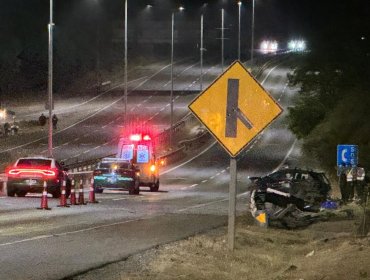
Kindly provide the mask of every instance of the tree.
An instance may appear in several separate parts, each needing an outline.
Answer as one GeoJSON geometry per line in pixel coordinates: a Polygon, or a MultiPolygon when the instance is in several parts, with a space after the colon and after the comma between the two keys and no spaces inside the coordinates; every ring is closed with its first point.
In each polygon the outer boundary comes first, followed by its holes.
{"type": "Polygon", "coordinates": [[[324,168],[334,173],[336,149],[338,144],[359,144],[359,152],[360,164],[370,169],[370,161],[368,154],[370,150],[370,125],[367,117],[370,104],[370,96],[369,92],[370,84],[370,50],[369,39],[363,34],[369,34],[370,26],[368,19],[369,15],[369,9],[365,9],[364,1],[357,0],[350,3],[340,3],[332,8],[329,19],[325,18],[326,22],[325,26],[321,26],[321,32],[313,35],[311,39],[311,51],[302,58],[295,71],[289,78],[290,85],[301,87],[293,106],[289,108],[288,121],[288,126],[298,137],[304,140],[303,148],[306,153],[318,159],[324,168]],[[340,20],[342,19],[351,18],[353,20],[340,20]]]}

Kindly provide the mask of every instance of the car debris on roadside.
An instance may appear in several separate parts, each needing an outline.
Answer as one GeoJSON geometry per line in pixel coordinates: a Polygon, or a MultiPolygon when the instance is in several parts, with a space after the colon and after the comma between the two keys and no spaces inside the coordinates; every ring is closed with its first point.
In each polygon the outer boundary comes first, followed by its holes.
{"type": "Polygon", "coordinates": [[[285,168],[262,177],[248,177],[252,182],[249,207],[251,213],[256,220],[265,225],[289,228],[294,228],[306,226],[319,219],[326,218],[318,213],[323,208],[332,209],[336,209],[338,205],[335,201],[328,200],[331,189],[331,185],[328,179],[324,173],[311,170],[294,168],[285,168]]]}

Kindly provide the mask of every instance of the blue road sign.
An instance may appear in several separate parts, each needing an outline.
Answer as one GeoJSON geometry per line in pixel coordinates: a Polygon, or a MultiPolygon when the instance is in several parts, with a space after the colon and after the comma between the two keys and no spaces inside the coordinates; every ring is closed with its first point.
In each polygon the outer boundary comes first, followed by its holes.
{"type": "Polygon", "coordinates": [[[337,166],[357,166],[358,162],[358,146],[356,145],[338,145],[337,148],[337,166]]]}

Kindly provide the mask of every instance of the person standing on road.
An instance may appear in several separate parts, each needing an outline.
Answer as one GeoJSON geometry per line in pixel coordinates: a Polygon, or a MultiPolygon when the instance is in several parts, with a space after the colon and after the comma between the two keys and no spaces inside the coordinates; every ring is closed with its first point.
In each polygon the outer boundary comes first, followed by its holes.
{"type": "Polygon", "coordinates": [[[56,115],[54,114],[52,118],[53,129],[57,129],[57,127],[58,119],[56,115]]]}
{"type": "Polygon", "coordinates": [[[40,126],[44,126],[46,123],[46,118],[44,114],[42,113],[39,118],[39,122],[40,126]]]}
{"type": "Polygon", "coordinates": [[[10,131],[10,125],[7,121],[4,125],[4,132],[5,136],[8,136],[10,131]]]}
{"type": "Polygon", "coordinates": [[[339,184],[341,195],[342,202],[345,204],[348,202],[349,198],[349,192],[347,188],[347,178],[345,169],[343,169],[340,174],[339,179],[339,184]]]}

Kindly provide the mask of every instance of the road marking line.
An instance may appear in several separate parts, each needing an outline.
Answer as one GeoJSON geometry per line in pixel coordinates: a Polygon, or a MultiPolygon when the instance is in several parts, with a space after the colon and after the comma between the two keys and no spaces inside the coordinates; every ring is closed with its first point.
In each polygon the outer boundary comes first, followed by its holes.
{"type": "Polygon", "coordinates": [[[221,199],[223,200],[219,200],[207,203],[201,204],[190,206],[189,207],[178,210],[178,212],[182,212],[190,209],[203,207],[206,206],[222,202],[229,200],[227,199],[221,199]]]}
{"type": "Polygon", "coordinates": [[[218,142],[214,141],[211,145],[197,155],[185,162],[181,164],[170,169],[160,173],[160,175],[163,175],[167,173],[171,172],[176,169],[185,165],[192,161],[206,152],[211,148],[218,142]]]}
{"type": "Polygon", "coordinates": [[[292,152],[294,148],[297,141],[297,139],[295,139],[291,147],[286,155],[282,161],[272,172],[272,173],[277,171],[277,170],[281,169],[281,168],[284,164],[285,162],[292,152]]]}
{"type": "Polygon", "coordinates": [[[45,239],[53,237],[66,236],[66,235],[80,233],[108,227],[113,226],[120,225],[128,223],[137,221],[144,220],[143,218],[136,218],[138,219],[126,220],[128,221],[119,222],[108,224],[92,227],[74,231],[72,231],[50,235],[43,235],[37,236],[30,238],[4,243],[0,243],[0,247],[1,247],[23,243],[30,241],[40,240],[41,239],[45,239]]]}
{"type": "Polygon", "coordinates": [[[273,70],[275,70],[275,68],[276,68],[280,65],[277,65],[271,69],[270,70],[267,74],[265,78],[261,83],[262,86],[267,79],[273,70]]]}
{"type": "Polygon", "coordinates": [[[201,183],[205,183],[209,180],[206,179],[206,180],[201,181],[201,183]]]}

